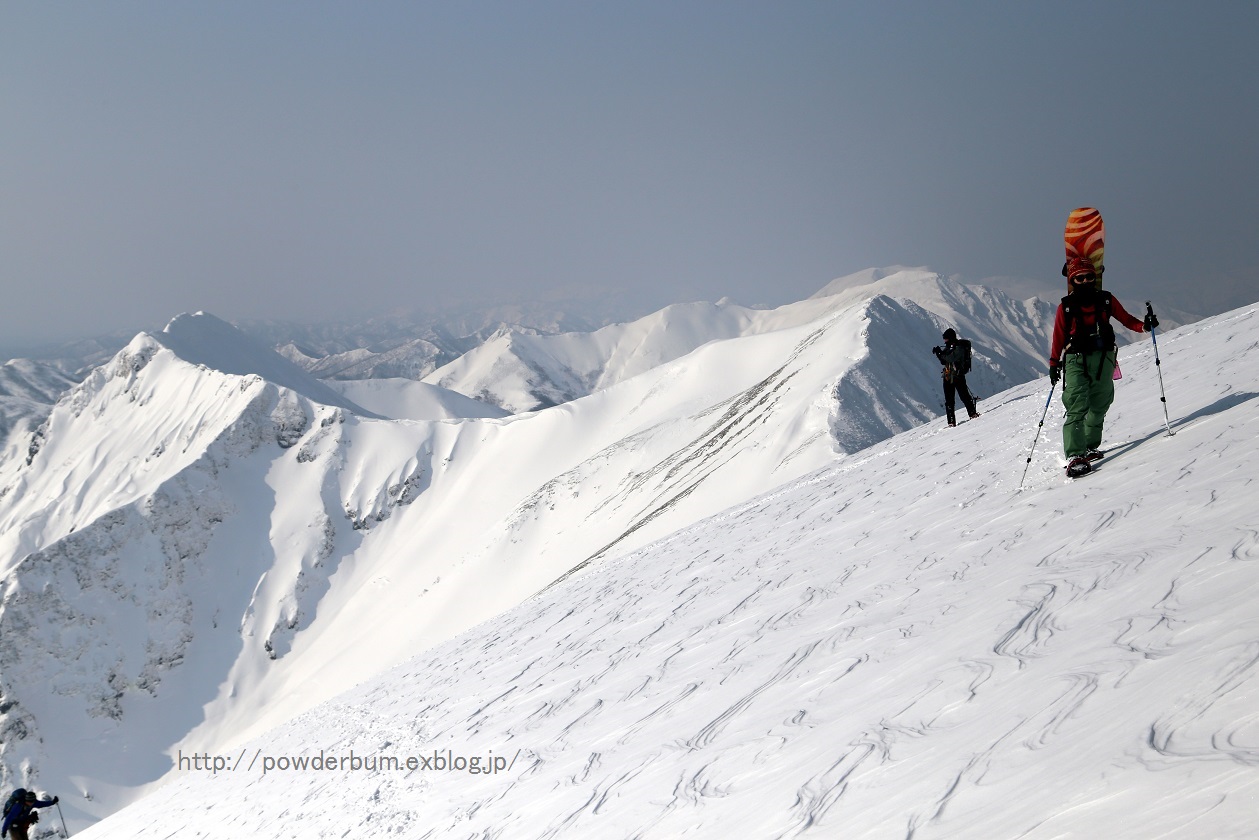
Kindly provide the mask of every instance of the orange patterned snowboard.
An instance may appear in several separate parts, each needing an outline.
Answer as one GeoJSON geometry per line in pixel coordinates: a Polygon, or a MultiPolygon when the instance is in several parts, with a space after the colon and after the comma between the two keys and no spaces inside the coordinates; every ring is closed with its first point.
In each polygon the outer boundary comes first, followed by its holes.
{"type": "Polygon", "coordinates": [[[1099,289],[1102,284],[1101,278],[1103,267],[1105,230],[1102,218],[1098,210],[1090,207],[1082,207],[1071,211],[1066,224],[1064,238],[1067,261],[1076,257],[1088,257],[1097,271],[1099,289]]]}

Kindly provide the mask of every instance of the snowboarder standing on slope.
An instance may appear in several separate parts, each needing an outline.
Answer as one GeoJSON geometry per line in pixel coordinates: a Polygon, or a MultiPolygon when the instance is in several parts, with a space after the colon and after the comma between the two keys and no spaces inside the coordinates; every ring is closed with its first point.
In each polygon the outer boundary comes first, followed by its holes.
{"type": "Polygon", "coordinates": [[[1118,361],[1114,330],[1110,323],[1112,316],[1133,332],[1147,332],[1157,327],[1158,322],[1151,312],[1143,322],[1127,312],[1117,298],[1098,287],[1096,269],[1089,258],[1070,258],[1065,269],[1071,292],[1061,300],[1056,315],[1050,352],[1050,378],[1053,385],[1063,378],[1063,401],[1066,411],[1063,427],[1064,452],[1068,460],[1067,475],[1073,477],[1089,473],[1092,462],[1103,457],[1100,450],[1105,416],[1114,398],[1114,372],[1118,361]]]}
{"type": "Polygon", "coordinates": [[[11,837],[15,840],[28,840],[28,828],[38,822],[38,815],[34,813],[34,809],[48,807],[58,803],[59,796],[46,800],[39,800],[36,793],[32,790],[18,789],[11,795],[6,803],[3,818],[3,825],[0,829],[0,837],[5,838],[11,837]]]}
{"type": "Polygon", "coordinates": [[[943,347],[937,346],[933,348],[933,352],[941,363],[948,426],[952,427],[956,425],[955,412],[955,393],[961,397],[971,419],[979,416],[972,396],[965,381],[965,375],[970,371],[971,344],[969,340],[959,340],[954,329],[950,328],[943,333],[942,337],[945,343],[943,347]]]}

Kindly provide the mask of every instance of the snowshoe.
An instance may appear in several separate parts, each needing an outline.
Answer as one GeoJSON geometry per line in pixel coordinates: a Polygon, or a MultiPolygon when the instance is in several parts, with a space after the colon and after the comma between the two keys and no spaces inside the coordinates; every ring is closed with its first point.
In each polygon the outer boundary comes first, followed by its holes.
{"type": "Polygon", "coordinates": [[[1082,457],[1090,463],[1101,460],[1104,456],[1106,452],[1096,449],[1089,449],[1082,457]]]}
{"type": "Polygon", "coordinates": [[[1086,475],[1092,471],[1092,467],[1090,461],[1084,456],[1077,456],[1070,461],[1066,468],[1066,475],[1070,478],[1075,478],[1086,475]]]}

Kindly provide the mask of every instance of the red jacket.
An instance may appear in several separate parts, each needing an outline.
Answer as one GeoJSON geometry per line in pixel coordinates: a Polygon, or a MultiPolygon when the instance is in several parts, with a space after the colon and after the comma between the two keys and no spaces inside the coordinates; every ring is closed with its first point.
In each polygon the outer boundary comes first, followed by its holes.
{"type": "MultiPolygon", "coordinates": [[[[1068,327],[1064,310],[1064,305],[1060,303],[1056,314],[1050,353],[1050,365],[1058,364],[1069,336],[1067,332],[1068,327]]],[[[1099,294],[1086,302],[1081,300],[1074,295],[1070,296],[1077,309],[1078,322],[1087,329],[1093,326],[1098,316],[1097,308],[1103,297],[1099,294]]],[[[1111,294],[1110,315],[1132,331],[1144,332],[1143,322],[1126,311],[1118,299],[1111,294]]]]}

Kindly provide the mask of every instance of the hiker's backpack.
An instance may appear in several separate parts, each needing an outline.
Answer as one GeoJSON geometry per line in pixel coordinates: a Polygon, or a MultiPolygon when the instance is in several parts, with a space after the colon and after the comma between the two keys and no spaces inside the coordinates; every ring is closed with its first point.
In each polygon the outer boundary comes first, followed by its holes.
{"type": "Polygon", "coordinates": [[[971,342],[966,339],[959,339],[958,344],[964,351],[962,359],[958,366],[960,375],[965,375],[969,373],[971,369],[972,358],[971,353],[971,342]]]}
{"type": "Polygon", "coordinates": [[[26,793],[25,789],[18,788],[9,796],[4,805],[3,810],[0,814],[6,821],[11,811],[16,804],[23,803],[25,800],[26,793]]]}
{"type": "Polygon", "coordinates": [[[1111,324],[1112,298],[1110,292],[1102,290],[1097,292],[1094,304],[1094,321],[1092,325],[1086,325],[1083,314],[1071,299],[1071,294],[1061,299],[1067,336],[1066,351],[1070,353],[1085,353],[1113,349],[1116,345],[1114,328],[1111,324]]]}

